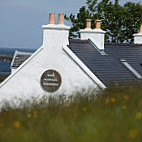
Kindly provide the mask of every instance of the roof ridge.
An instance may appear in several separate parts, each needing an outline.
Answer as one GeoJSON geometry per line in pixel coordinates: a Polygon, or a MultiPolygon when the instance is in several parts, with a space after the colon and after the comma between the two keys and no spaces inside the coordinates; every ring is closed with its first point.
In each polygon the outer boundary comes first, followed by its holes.
{"type": "Polygon", "coordinates": [[[90,40],[86,40],[76,39],[69,39],[69,42],[80,42],[85,43],[83,42],[88,43],[89,41],[90,40]]]}
{"type": "Polygon", "coordinates": [[[116,43],[110,42],[106,42],[105,45],[117,45],[130,46],[142,46],[142,44],[138,44],[130,43],[116,43]]]}

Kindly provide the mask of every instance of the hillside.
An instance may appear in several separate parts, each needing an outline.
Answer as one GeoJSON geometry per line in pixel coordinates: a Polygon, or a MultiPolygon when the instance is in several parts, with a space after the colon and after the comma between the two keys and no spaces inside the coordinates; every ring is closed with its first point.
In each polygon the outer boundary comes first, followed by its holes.
{"type": "Polygon", "coordinates": [[[13,57],[12,55],[0,55],[0,60],[6,62],[11,62],[13,57]]]}

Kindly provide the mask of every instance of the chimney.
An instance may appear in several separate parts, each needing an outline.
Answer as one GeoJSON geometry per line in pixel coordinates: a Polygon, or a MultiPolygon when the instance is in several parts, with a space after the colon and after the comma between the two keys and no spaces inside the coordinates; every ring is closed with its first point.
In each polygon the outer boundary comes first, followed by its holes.
{"type": "Polygon", "coordinates": [[[142,44],[142,24],[140,27],[139,33],[133,35],[134,37],[134,44],[142,44]]]}
{"type": "Polygon", "coordinates": [[[105,34],[106,32],[101,29],[101,20],[96,20],[96,27],[95,29],[91,29],[91,19],[87,19],[86,22],[86,27],[85,29],[81,29],[80,32],[80,34],[81,40],[85,40],[90,39],[96,46],[99,50],[104,50],[104,40],[105,34]]]}
{"type": "Polygon", "coordinates": [[[63,13],[59,13],[58,16],[58,23],[56,26],[55,21],[55,15],[54,13],[50,13],[49,16],[49,23],[48,25],[44,25],[42,26],[43,30],[43,44],[44,48],[48,48],[46,49],[53,48],[50,50],[54,50],[52,51],[57,50],[63,49],[62,48],[63,45],[68,45],[69,43],[68,39],[69,33],[69,31],[70,27],[64,25],[64,15],[63,13]],[[55,50],[52,49],[55,48],[53,49],[55,50]]]}
{"type": "Polygon", "coordinates": [[[101,29],[101,20],[96,20],[96,29],[101,29]]]}
{"type": "Polygon", "coordinates": [[[55,24],[55,13],[50,13],[49,16],[49,24],[55,24]]]}
{"type": "Polygon", "coordinates": [[[86,29],[91,29],[91,21],[93,20],[89,19],[86,19],[86,29]]]}
{"type": "Polygon", "coordinates": [[[64,25],[64,14],[63,13],[59,13],[58,16],[58,24],[63,25],[64,25]]]}

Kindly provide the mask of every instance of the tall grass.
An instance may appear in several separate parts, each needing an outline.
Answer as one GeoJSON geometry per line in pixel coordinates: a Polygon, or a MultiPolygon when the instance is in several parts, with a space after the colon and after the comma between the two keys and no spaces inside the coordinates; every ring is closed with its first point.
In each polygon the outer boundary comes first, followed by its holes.
{"type": "Polygon", "coordinates": [[[63,101],[64,96],[60,97],[60,101],[55,100],[54,98],[50,98],[49,105],[46,105],[42,100],[39,105],[35,105],[29,108],[19,109],[13,110],[9,109],[0,113],[0,142],[141,142],[142,140],[142,85],[137,85],[125,88],[110,87],[101,94],[95,95],[93,91],[89,98],[86,94],[84,97],[78,93],[75,98],[70,98],[70,103],[67,103],[67,101],[63,101]]]}

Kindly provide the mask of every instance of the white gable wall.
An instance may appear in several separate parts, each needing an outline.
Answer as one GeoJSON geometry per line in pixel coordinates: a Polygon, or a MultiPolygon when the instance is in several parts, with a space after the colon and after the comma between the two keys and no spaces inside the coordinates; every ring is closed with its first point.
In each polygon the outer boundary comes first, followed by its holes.
{"type": "Polygon", "coordinates": [[[69,56],[62,50],[63,44],[68,44],[68,32],[67,27],[60,26],[59,30],[52,30],[49,32],[50,29],[47,28],[47,26],[43,26],[44,30],[44,35],[43,46],[37,51],[25,62],[17,69],[15,73],[14,73],[0,85],[0,100],[5,99],[9,99],[15,97],[19,97],[24,99],[28,98],[32,96],[37,97],[35,96],[43,95],[48,94],[46,95],[57,94],[66,94],[68,95],[80,90],[84,89],[88,89],[88,87],[91,87],[98,88],[95,82],[92,81],[69,56]],[[62,79],[62,83],[60,87],[56,92],[52,93],[45,92],[42,88],[40,84],[40,80],[43,73],[49,69],[53,69],[60,73],[62,79]]]}
{"type": "Polygon", "coordinates": [[[80,31],[80,35],[82,40],[84,40],[91,39],[95,45],[96,45],[99,50],[104,50],[105,32],[106,34],[106,32],[100,29],[92,29],[94,30],[90,29],[83,29],[81,30],[80,31]]]}
{"type": "Polygon", "coordinates": [[[11,68],[11,74],[15,73],[17,68],[11,68]]]}

